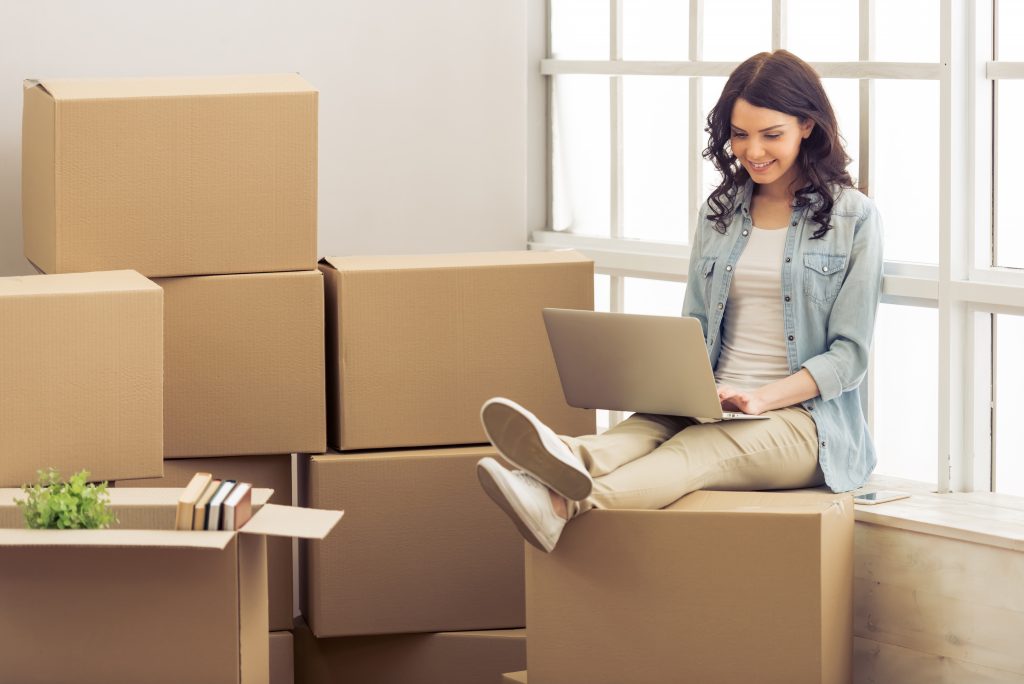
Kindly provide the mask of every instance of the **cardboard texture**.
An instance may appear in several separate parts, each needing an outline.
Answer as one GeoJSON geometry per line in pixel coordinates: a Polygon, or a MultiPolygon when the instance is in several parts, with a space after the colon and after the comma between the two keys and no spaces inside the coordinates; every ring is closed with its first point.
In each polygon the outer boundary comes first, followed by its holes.
{"type": "Polygon", "coordinates": [[[521,672],[506,673],[503,675],[502,684],[527,684],[527,671],[519,671],[521,672]]]}
{"type": "MultiPolygon", "coordinates": [[[[267,684],[269,680],[269,647],[267,613],[266,541],[263,535],[240,532],[175,531],[171,528],[180,489],[112,489],[111,502],[121,521],[153,525],[146,529],[83,530],[42,530],[0,529],[0,654],[4,680],[25,684],[65,681],[72,662],[77,682],[166,682],[199,681],[267,684]],[[61,644],[63,658],[53,658],[53,644],[61,644]]],[[[21,516],[12,503],[18,490],[0,490],[0,525],[8,526],[21,516]]],[[[252,519],[276,517],[278,507],[263,505],[252,519]]],[[[289,531],[294,537],[320,533],[310,526],[296,526],[289,531]]],[[[309,510],[308,514],[337,522],[341,513],[309,510]]],[[[254,505],[264,504],[269,491],[255,490],[254,505]]]]}
{"type": "Polygon", "coordinates": [[[164,457],[177,458],[285,453],[319,453],[325,450],[323,283],[318,271],[294,272],[156,279],[165,294],[165,338],[164,457]]]}
{"type": "Polygon", "coordinates": [[[0,277],[0,486],[16,486],[37,481],[36,470],[54,466],[63,478],[87,468],[93,481],[156,476],[162,473],[163,413],[163,292],[151,282],[132,270],[47,276],[0,277]]]}
{"type": "Polygon", "coordinates": [[[524,624],[523,542],[512,524],[482,491],[476,479],[475,464],[481,457],[497,455],[492,446],[320,455],[300,459],[300,499],[315,508],[331,508],[341,502],[351,512],[345,526],[323,542],[300,544],[302,611],[317,637],[520,627],[524,624]]]}
{"type": "MultiPolygon", "coordinates": [[[[196,472],[204,471],[212,473],[214,479],[231,479],[252,483],[255,487],[275,490],[268,502],[276,504],[292,504],[292,459],[290,454],[281,455],[249,456],[168,460],[164,462],[164,477],[117,482],[116,487],[184,487],[196,472]]],[[[293,547],[291,539],[271,538],[267,542],[269,601],[269,629],[276,632],[291,629],[293,618],[293,547]]]]}
{"type": "Polygon", "coordinates": [[[297,74],[257,76],[25,81],[22,148],[22,197],[25,256],[47,274],[132,268],[149,277],[313,269],[316,262],[317,153],[317,91],[297,74]]]}
{"type": "Polygon", "coordinates": [[[503,672],[524,668],[526,660],[526,629],[374,636],[317,639],[300,620],[294,629],[296,684],[335,684],[339,682],[357,682],[361,684],[479,684],[500,681],[503,672]]]}
{"type": "Polygon", "coordinates": [[[755,493],[699,491],[660,511],[594,510],[568,524],[555,551],[549,555],[527,549],[527,617],[531,638],[527,668],[532,684],[660,684],[670,681],[733,684],[737,682],[840,684],[851,682],[852,634],[853,503],[849,495],[813,493],[755,493]]]}
{"type": "Polygon", "coordinates": [[[595,413],[566,406],[540,311],[545,307],[593,309],[593,263],[573,251],[552,252],[510,252],[415,256],[329,257],[321,261],[326,290],[328,442],[339,450],[468,444],[487,441],[478,417],[481,403],[494,395],[506,396],[526,406],[560,434],[579,435],[595,432],[595,413]]]}
{"type": "Polygon", "coordinates": [[[269,639],[270,677],[269,684],[294,684],[294,674],[293,637],[290,631],[270,632],[269,639]]]}

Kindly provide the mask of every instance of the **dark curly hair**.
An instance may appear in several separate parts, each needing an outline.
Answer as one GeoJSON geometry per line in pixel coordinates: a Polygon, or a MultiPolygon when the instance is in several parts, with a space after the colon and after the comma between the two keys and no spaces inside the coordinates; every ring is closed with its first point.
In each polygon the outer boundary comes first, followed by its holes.
{"type": "Polygon", "coordinates": [[[845,150],[834,112],[817,73],[805,62],[786,50],[758,53],[745,61],[732,72],[716,104],[709,112],[705,131],[710,136],[702,157],[712,162],[722,176],[722,181],[711,193],[708,200],[711,211],[707,217],[714,221],[716,230],[724,232],[734,213],[737,192],[751,177],[728,148],[731,136],[731,117],[735,101],[740,98],[755,106],[770,109],[794,116],[802,123],[811,120],[815,124],[808,138],[802,141],[796,162],[807,184],[795,192],[795,207],[814,205],[812,218],[819,226],[811,238],[821,238],[830,228],[830,218],[835,199],[832,188],[853,188],[853,182],[846,168],[851,161],[845,150]]]}

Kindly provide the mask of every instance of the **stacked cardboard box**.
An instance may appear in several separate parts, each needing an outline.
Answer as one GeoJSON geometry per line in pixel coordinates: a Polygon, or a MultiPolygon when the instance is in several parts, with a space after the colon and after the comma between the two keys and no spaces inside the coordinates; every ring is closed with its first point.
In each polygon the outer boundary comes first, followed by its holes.
{"type": "MultiPolygon", "coordinates": [[[[29,81],[25,83],[23,129],[23,198],[25,255],[40,271],[51,274],[131,268],[152,279],[162,293],[162,428],[146,433],[158,439],[163,459],[215,459],[167,465],[168,476],[144,484],[181,485],[196,470],[212,470],[219,476],[275,488],[275,500],[291,504],[291,457],[270,457],[282,466],[267,467],[239,457],[302,452],[321,453],[326,449],[323,334],[323,279],[316,266],[317,212],[317,91],[296,74],[260,76],[29,81]]],[[[290,541],[273,541],[271,548],[270,629],[290,630],[292,615],[290,541]]],[[[104,472],[96,476],[121,479],[161,476],[161,466],[104,472]]]]}
{"type": "Polygon", "coordinates": [[[853,508],[851,496],[812,492],[762,493],[698,491],[661,510],[594,510],[567,526],[553,555],[527,548],[527,619],[530,631],[528,670],[531,684],[658,684],[673,681],[731,684],[736,682],[846,684],[851,681],[852,635],[853,508]]]}
{"type": "Polygon", "coordinates": [[[503,671],[523,666],[526,656],[526,629],[521,629],[415,634],[400,634],[372,637],[353,637],[345,639],[317,639],[304,623],[298,622],[294,630],[296,665],[296,681],[308,684],[333,684],[337,682],[356,682],[363,684],[497,684],[503,671]]]}
{"type": "Polygon", "coordinates": [[[342,537],[303,545],[301,605],[310,629],[295,637],[299,682],[322,683],[333,668],[352,673],[352,680],[377,683],[498,681],[502,672],[524,667],[522,631],[510,647],[504,630],[524,627],[523,541],[503,514],[485,496],[476,480],[475,464],[481,457],[497,455],[486,441],[478,416],[482,402],[495,394],[511,397],[541,414],[557,431],[572,435],[594,432],[594,413],[566,407],[541,316],[543,307],[593,308],[593,265],[575,252],[510,252],[392,257],[329,257],[320,263],[327,287],[328,442],[342,452],[306,457],[300,463],[300,497],[315,508],[341,501],[352,513],[342,537]],[[381,660],[376,676],[367,674],[370,655],[381,660]],[[414,665],[431,674],[412,676],[414,665]]]}
{"type": "Polygon", "coordinates": [[[270,684],[294,684],[294,645],[292,631],[270,632],[269,652],[270,668],[270,684]]]}
{"type": "Polygon", "coordinates": [[[0,486],[17,486],[37,480],[36,469],[55,468],[64,479],[84,468],[96,479],[129,478],[159,475],[162,471],[163,342],[163,292],[136,272],[124,270],[94,273],[0,278],[0,486]]]}

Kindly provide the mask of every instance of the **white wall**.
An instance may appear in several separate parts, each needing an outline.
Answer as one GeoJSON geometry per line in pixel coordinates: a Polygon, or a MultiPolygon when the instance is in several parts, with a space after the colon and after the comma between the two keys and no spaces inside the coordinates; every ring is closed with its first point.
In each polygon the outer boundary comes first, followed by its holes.
{"type": "Polygon", "coordinates": [[[291,3],[269,0],[177,0],[168,3],[131,0],[35,0],[2,3],[0,14],[0,276],[33,272],[23,257],[20,218],[20,138],[23,78],[30,77],[76,77],[299,72],[320,90],[319,133],[319,254],[407,253],[523,249],[527,238],[527,49],[525,4],[510,0],[307,0],[291,3]]]}

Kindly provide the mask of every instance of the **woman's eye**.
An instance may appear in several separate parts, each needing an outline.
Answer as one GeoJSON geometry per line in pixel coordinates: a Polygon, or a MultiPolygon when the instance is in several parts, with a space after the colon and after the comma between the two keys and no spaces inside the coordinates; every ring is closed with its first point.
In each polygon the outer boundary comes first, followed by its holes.
{"type": "Polygon", "coordinates": [[[742,133],[733,133],[732,136],[734,138],[742,139],[746,138],[746,134],[742,133]]]}
{"type": "Polygon", "coordinates": [[[777,139],[781,137],[781,134],[769,134],[765,137],[771,140],[773,140],[777,139]]]}

